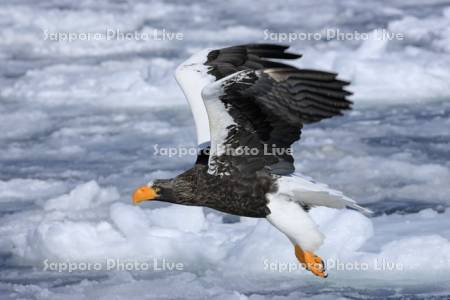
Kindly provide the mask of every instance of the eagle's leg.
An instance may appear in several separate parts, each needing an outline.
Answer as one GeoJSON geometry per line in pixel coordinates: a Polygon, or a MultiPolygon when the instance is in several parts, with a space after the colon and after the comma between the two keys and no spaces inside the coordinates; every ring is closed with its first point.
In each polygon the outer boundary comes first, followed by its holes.
{"type": "Polygon", "coordinates": [[[283,195],[274,194],[267,194],[269,202],[267,206],[271,213],[266,217],[269,222],[286,235],[295,247],[295,254],[297,258],[304,267],[315,275],[323,278],[326,277],[325,266],[321,258],[313,253],[323,243],[324,235],[318,230],[317,226],[308,214],[300,204],[283,195]]]}
{"type": "Polygon", "coordinates": [[[295,247],[295,254],[300,263],[308,270],[310,271],[315,275],[324,278],[325,278],[329,275],[327,275],[325,265],[323,261],[320,257],[309,251],[304,251],[301,247],[296,244],[295,247]]]}

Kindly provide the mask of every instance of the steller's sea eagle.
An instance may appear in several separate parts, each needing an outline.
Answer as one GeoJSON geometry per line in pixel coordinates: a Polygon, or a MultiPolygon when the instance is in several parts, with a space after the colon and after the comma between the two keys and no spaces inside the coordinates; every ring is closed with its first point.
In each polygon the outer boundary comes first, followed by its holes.
{"type": "Polygon", "coordinates": [[[350,207],[366,213],[370,212],[341,193],[300,174],[294,174],[294,160],[289,150],[292,144],[299,139],[303,125],[338,115],[351,108],[352,102],[345,98],[352,94],[344,89],[349,83],[336,78],[337,74],[314,70],[300,69],[272,59],[296,59],[302,55],[286,52],[288,46],[268,44],[248,44],[214,50],[208,49],[193,55],[176,69],[176,78],[189,102],[195,120],[199,152],[195,166],[174,178],[157,180],[135,190],[132,197],[134,203],[150,200],[156,200],[185,205],[203,206],[239,216],[265,218],[274,226],[286,235],[293,244],[296,257],[307,270],[320,277],[327,277],[324,262],[313,252],[322,244],[324,237],[308,214],[309,208],[315,206],[338,208],[350,207]]]}

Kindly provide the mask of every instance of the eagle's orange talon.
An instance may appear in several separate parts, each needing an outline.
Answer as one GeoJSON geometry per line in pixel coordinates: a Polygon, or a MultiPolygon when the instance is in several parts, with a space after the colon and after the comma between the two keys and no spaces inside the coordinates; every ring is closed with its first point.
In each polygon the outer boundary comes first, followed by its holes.
{"type": "Polygon", "coordinates": [[[307,251],[303,251],[303,250],[300,246],[296,245],[295,246],[295,254],[300,263],[308,270],[312,272],[315,275],[320,277],[325,278],[328,276],[326,272],[325,265],[322,259],[318,256],[311,252],[307,251]]]}

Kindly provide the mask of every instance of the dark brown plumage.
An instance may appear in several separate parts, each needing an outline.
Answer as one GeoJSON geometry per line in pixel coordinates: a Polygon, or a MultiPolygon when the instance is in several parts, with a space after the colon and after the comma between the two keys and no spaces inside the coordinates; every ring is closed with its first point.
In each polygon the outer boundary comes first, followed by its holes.
{"type": "Polygon", "coordinates": [[[246,172],[245,176],[236,177],[230,176],[218,177],[207,173],[207,166],[202,164],[197,164],[192,168],[171,180],[155,180],[153,187],[160,189],[160,195],[156,200],[179,204],[188,205],[203,206],[211,208],[227,213],[249,217],[264,217],[270,212],[266,206],[267,202],[265,194],[276,190],[276,186],[275,179],[267,172],[262,171],[254,172],[246,172]]]}

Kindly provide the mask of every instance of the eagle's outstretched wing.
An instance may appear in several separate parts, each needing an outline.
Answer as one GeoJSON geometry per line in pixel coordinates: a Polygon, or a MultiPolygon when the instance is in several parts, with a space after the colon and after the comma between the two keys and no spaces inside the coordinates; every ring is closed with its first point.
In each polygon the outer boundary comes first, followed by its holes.
{"type": "Polygon", "coordinates": [[[347,82],[336,79],[336,74],[326,72],[310,70],[303,70],[288,66],[267,68],[258,70],[245,70],[236,72],[206,86],[202,93],[208,115],[211,134],[211,148],[209,160],[209,174],[230,175],[234,172],[253,172],[264,169],[268,169],[275,174],[291,174],[294,170],[293,159],[290,152],[290,147],[292,143],[299,139],[303,124],[315,122],[340,114],[351,106],[351,102],[345,98],[352,93],[344,90],[347,82]]]}
{"type": "Polygon", "coordinates": [[[288,46],[269,44],[248,44],[244,45],[239,45],[210,51],[207,55],[206,65],[210,67],[208,73],[214,76],[216,80],[218,80],[239,71],[248,70],[259,70],[269,68],[277,68],[290,67],[290,66],[280,62],[276,62],[270,59],[296,59],[301,57],[301,55],[287,52],[288,46]]]}
{"type": "Polygon", "coordinates": [[[302,55],[286,52],[288,46],[265,44],[248,44],[214,50],[208,49],[194,55],[177,68],[176,77],[186,95],[191,107],[196,125],[198,143],[201,150],[196,163],[206,164],[209,160],[210,172],[224,174],[230,172],[220,171],[226,160],[244,160],[240,163],[256,166],[249,170],[270,166],[273,173],[280,174],[288,174],[294,170],[293,159],[288,150],[293,142],[299,139],[302,125],[340,114],[351,106],[351,102],[345,98],[352,93],[343,89],[349,83],[336,79],[336,74],[313,70],[299,69],[274,59],[296,59],[302,55]],[[244,149],[254,150],[251,155],[239,155],[244,149]],[[214,156],[210,158],[205,150],[209,145],[214,156]],[[218,156],[226,155],[225,148],[233,153],[218,160],[218,156]],[[262,153],[254,155],[257,150],[262,153]]]}
{"type": "Polygon", "coordinates": [[[287,46],[268,44],[248,44],[218,49],[206,49],[195,54],[178,66],[175,76],[188,101],[195,121],[198,145],[200,152],[196,163],[207,163],[208,155],[208,151],[204,151],[210,145],[210,132],[206,109],[201,96],[201,91],[203,87],[224,77],[242,70],[258,70],[273,67],[289,67],[288,65],[278,62],[271,61],[270,59],[294,59],[302,56],[286,52],[287,46]]]}

